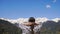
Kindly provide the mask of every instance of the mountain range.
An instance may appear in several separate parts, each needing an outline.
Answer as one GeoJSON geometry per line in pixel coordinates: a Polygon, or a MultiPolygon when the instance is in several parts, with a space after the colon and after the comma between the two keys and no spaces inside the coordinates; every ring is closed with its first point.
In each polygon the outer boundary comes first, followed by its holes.
{"type": "MultiPolygon", "coordinates": [[[[55,18],[55,19],[48,19],[48,18],[35,18],[36,19],[36,23],[39,24],[38,26],[35,26],[34,31],[35,31],[35,34],[60,34],[60,18],[55,18]]],[[[27,32],[31,29],[28,28],[28,29],[26,29],[26,27],[20,24],[22,24],[29,21],[28,20],[29,18],[19,18],[19,19],[6,19],[6,18],[0,18],[0,29],[3,30],[5,29],[5,30],[12,31],[12,29],[16,31],[16,29],[19,29],[19,31],[18,32],[20,31],[20,32],[24,33],[27,32]],[[8,28],[10,28],[10,30],[8,28]],[[22,32],[23,30],[24,32],[22,32]],[[10,26],[12,26],[10,27],[10,26]],[[7,28],[7,27],[9,27],[7,28]],[[15,29],[15,28],[17,28],[15,29]],[[25,28],[23,29],[23,28],[25,28]],[[25,31],[24,30],[25,29],[25,31]],[[27,31],[27,30],[29,30],[27,31]],[[3,26],[3,27],[2,26],[3,26]],[[20,28],[20,29],[19,28],[20,28]]],[[[10,32],[10,33],[12,33],[10,32]]]]}

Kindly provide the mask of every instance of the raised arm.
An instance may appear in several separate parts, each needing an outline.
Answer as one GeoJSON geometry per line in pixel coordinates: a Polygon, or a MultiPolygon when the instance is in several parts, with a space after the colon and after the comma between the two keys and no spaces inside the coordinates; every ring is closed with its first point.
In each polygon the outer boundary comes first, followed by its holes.
{"type": "Polygon", "coordinates": [[[40,24],[34,23],[34,25],[38,25],[40,24]]]}
{"type": "Polygon", "coordinates": [[[27,26],[31,26],[33,24],[31,23],[22,23],[27,26]]]}
{"type": "Polygon", "coordinates": [[[36,25],[40,25],[36,23],[31,22],[33,23],[29,22],[24,22],[26,23],[22,23],[27,26],[36,25]]]}

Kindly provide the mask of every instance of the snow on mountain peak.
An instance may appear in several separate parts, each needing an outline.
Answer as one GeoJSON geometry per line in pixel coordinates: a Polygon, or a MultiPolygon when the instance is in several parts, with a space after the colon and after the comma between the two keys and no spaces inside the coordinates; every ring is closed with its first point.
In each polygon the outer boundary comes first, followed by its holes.
{"type": "MultiPolygon", "coordinates": [[[[17,19],[13,20],[15,19],[10,19],[0,18],[0,19],[8,21],[14,24],[15,23],[21,23],[28,22],[28,19],[30,18],[21,18],[17,19]]],[[[41,23],[48,21],[50,19],[43,17],[45,18],[34,18],[36,19],[36,23],[40,24],[38,23],[43,22],[41,23]]],[[[51,19],[52,21],[57,22],[60,20],[60,18],[54,18],[56,19],[51,19]]]]}
{"type": "Polygon", "coordinates": [[[56,19],[52,19],[52,21],[57,22],[60,20],[60,18],[54,18],[56,19]]]}

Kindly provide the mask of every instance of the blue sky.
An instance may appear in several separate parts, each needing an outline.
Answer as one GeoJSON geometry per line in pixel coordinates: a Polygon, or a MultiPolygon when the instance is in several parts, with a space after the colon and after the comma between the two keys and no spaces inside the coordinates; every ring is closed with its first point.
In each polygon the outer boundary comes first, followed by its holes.
{"type": "Polygon", "coordinates": [[[22,18],[32,17],[30,16],[35,17],[40,17],[53,18],[60,18],[60,0],[0,0],[0,18],[12,18],[13,19],[20,18],[24,17],[22,18]]]}

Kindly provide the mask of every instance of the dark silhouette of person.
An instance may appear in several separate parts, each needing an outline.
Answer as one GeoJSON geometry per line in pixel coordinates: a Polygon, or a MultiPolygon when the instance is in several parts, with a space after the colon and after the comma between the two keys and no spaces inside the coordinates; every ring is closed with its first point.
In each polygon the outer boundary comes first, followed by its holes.
{"type": "Polygon", "coordinates": [[[35,23],[35,18],[34,17],[30,17],[28,21],[28,23],[23,23],[25,24],[23,25],[30,26],[31,32],[31,34],[34,34],[33,28],[34,30],[34,25],[39,25],[35,23]]]}

